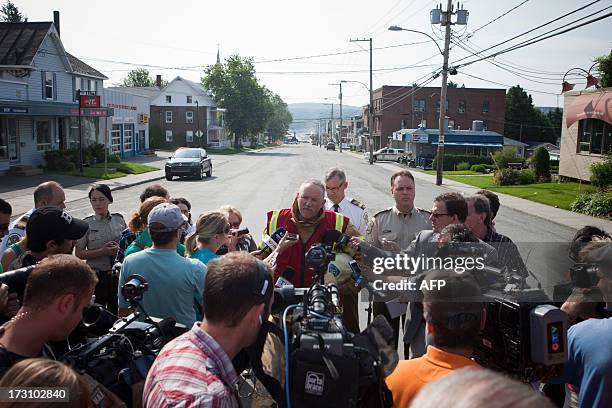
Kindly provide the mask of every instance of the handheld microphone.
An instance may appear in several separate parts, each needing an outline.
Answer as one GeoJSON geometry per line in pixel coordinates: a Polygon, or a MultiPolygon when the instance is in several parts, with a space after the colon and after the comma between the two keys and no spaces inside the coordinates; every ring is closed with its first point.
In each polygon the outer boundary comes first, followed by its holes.
{"type": "Polygon", "coordinates": [[[292,266],[287,266],[283,271],[281,275],[282,276],[279,276],[275,284],[275,287],[280,288],[287,286],[293,285],[292,280],[294,276],[295,272],[294,268],[290,267],[292,266]]]}
{"type": "Polygon", "coordinates": [[[322,244],[332,246],[336,244],[343,246],[347,245],[350,240],[350,237],[344,234],[339,231],[334,229],[330,229],[325,232],[322,239],[322,244]]]}
{"type": "Polygon", "coordinates": [[[278,247],[278,243],[285,234],[286,232],[285,228],[281,227],[278,227],[271,236],[265,235],[265,233],[262,241],[263,245],[262,251],[269,253],[274,251],[278,247]]]}

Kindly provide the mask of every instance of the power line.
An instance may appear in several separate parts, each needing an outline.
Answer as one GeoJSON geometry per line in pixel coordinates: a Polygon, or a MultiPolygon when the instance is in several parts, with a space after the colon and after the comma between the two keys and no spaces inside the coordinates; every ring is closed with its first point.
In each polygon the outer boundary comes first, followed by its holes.
{"type": "MultiPolygon", "coordinates": [[[[494,84],[503,86],[509,88],[513,87],[510,85],[493,81],[486,79],[473,75],[463,72],[459,72],[459,74],[464,75],[486,82],[494,84]]],[[[555,93],[549,92],[530,89],[526,88],[522,88],[522,89],[527,90],[531,92],[550,95],[554,95],[556,96],[559,94],[555,93]]]]}
{"type": "Polygon", "coordinates": [[[397,0],[391,8],[385,13],[375,22],[369,26],[366,30],[363,31],[368,32],[372,29],[373,29],[386,17],[403,1],[401,0],[397,0]]]}
{"type": "Polygon", "coordinates": [[[492,20],[476,29],[467,35],[466,38],[470,38],[471,37],[477,32],[488,26],[506,15],[517,9],[521,6],[528,2],[530,0],[524,0],[524,1],[498,16],[492,20]]]}

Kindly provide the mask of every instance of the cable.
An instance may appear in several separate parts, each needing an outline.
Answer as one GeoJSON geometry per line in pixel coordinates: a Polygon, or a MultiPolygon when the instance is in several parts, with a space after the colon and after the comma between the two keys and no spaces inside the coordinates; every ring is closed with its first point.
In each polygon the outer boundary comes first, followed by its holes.
{"type": "Polygon", "coordinates": [[[302,308],[302,306],[298,304],[288,306],[285,310],[284,309],[282,322],[283,324],[283,329],[285,350],[285,379],[286,403],[288,408],[291,408],[291,401],[289,375],[289,343],[287,325],[286,318],[287,320],[287,314],[290,309],[298,308],[302,308]]]}
{"type": "Polygon", "coordinates": [[[364,32],[368,32],[376,27],[380,21],[381,21],[386,17],[400,4],[401,4],[402,0],[398,0],[395,4],[374,23],[364,30],[364,32]]]}
{"type": "MultiPolygon", "coordinates": [[[[507,84],[501,83],[494,81],[489,80],[473,75],[463,72],[459,72],[459,74],[468,76],[482,81],[491,83],[509,88],[513,87],[512,86],[507,84]]],[[[542,91],[525,88],[521,89],[527,90],[531,92],[549,95],[553,95],[557,96],[558,94],[557,93],[542,91]]]]}
{"type": "Polygon", "coordinates": [[[466,38],[470,38],[471,37],[477,32],[488,26],[511,12],[517,9],[521,6],[528,2],[530,0],[524,0],[524,1],[505,12],[500,15],[492,20],[476,29],[470,33],[468,34],[466,38]]]}

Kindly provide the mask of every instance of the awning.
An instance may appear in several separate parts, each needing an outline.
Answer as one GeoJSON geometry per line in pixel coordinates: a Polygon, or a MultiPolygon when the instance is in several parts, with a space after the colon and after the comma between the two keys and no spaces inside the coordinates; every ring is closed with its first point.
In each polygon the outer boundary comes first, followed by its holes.
{"type": "Polygon", "coordinates": [[[567,110],[566,119],[566,125],[568,128],[577,121],[588,118],[597,119],[604,121],[612,125],[612,92],[601,91],[582,95],[581,95],[574,99],[574,100],[567,110]]]}
{"type": "MultiPolygon", "coordinates": [[[[455,146],[476,147],[503,147],[503,145],[502,144],[492,143],[472,143],[452,142],[445,142],[444,145],[447,146],[455,146]]],[[[437,141],[432,143],[434,145],[438,145],[437,141]]]]}

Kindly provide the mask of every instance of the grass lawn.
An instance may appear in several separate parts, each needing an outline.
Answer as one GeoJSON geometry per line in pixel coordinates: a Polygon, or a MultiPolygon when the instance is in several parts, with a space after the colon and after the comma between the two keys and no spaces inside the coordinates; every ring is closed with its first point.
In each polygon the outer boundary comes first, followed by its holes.
{"type": "Polygon", "coordinates": [[[540,203],[568,210],[571,203],[577,196],[583,193],[595,191],[595,188],[591,185],[572,182],[566,182],[562,183],[554,182],[527,185],[507,186],[498,186],[493,184],[493,178],[491,175],[473,176],[464,176],[450,175],[448,179],[481,188],[514,196],[540,203]]]}
{"type": "MultiPolygon", "coordinates": [[[[455,171],[444,171],[444,175],[482,175],[482,173],[480,173],[470,170],[457,170],[455,171]]],[[[432,175],[436,175],[436,170],[420,170],[421,172],[432,175]]]]}
{"type": "Polygon", "coordinates": [[[80,173],[78,169],[72,171],[60,172],[58,173],[68,175],[89,177],[99,179],[111,179],[125,176],[129,174],[139,174],[159,170],[158,168],[151,166],[138,163],[126,162],[122,162],[118,163],[108,163],[106,167],[110,170],[105,174],[104,163],[88,166],[83,168],[83,173],[80,173]]]}

